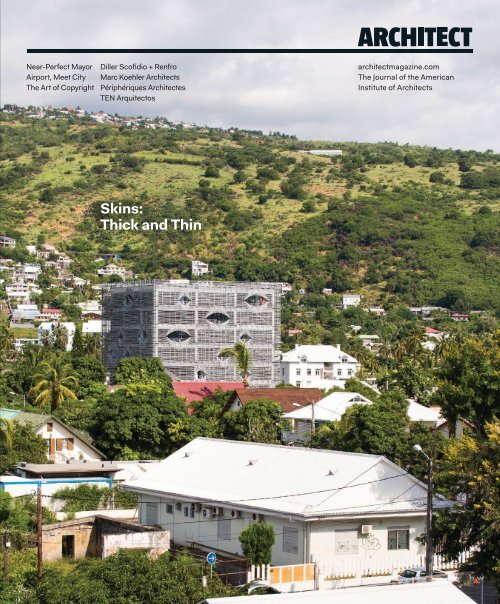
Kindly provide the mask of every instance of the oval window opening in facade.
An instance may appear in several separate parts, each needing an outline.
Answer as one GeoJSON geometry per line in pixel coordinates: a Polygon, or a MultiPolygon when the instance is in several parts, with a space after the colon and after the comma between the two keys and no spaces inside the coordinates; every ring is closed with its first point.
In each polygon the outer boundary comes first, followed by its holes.
{"type": "Polygon", "coordinates": [[[247,334],[245,333],[241,335],[240,340],[244,342],[245,343],[249,342],[251,339],[251,337],[247,334]]]}
{"type": "Polygon", "coordinates": [[[268,300],[263,296],[257,295],[252,295],[245,299],[247,304],[251,305],[252,306],[259,307],[267,304],[268,300]]]}
{"type": "Polygon", "coordinates": [[[187,305],[191,300],[188,296],[184,295],[179,299],[180,304],[187,305]]]}
{"type": "Polygon", "coordinates": [[[214,324],[223,324],[229,321],[229,316],[223,313],[219,312],[213,312],[207,316],[207,320],[214,324]]]}
{"type": "Polygon", "coordinates": [[[177,330],[168,334],[168,337],[171,341],[176,342],[183,342],[189,339],[190,338],[189,334],[183,331],[177,330]]]}
{"type": "Polygon", "coordinates": [[[197,373],[197,377],[198,379],[202,379],[206,378],[206,374],[205,371],[201,370],[200,369],[197,373]]]}

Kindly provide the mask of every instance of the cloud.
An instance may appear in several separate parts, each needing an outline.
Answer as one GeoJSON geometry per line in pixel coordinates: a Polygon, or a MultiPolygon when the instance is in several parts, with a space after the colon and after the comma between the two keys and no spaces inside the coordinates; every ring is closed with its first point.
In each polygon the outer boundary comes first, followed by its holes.
{"type": "Polygon", "coordinates": [[[29,0],[4,0],[2,7],[2,103],[74,106],[126,115],[165,116],[170,119],[224,127],[235,126],[292,133],[308,139],[376,141],[389,140],[456,148],[499,149],[495,126],[499,123],[500,89],[496,24],[500,15],[499,3],[492,0],[464,1],[410,0],[404,3],[395,0],[311,0],[306,4],[301,0],[215,0],[203,3],[199,0],[47,0],[38,4],[29,0]],[[26,48],[102,47],[121,48],[268,48],[355,47],[361,26],[417,26],[421,25],[473,26],[474,55],[369,55],[281,54],[106,55],[27,55],[26,48]],[[102,102],[99,90],[88,94],[34,93],[26,90],[26,62],[93,62],[92,82],[98,86],[100,62],[175,63],[188,91],[181,93],[158,93],[156,103],[102,102]],[[442,72],[456,76],[454,82],[432,82],[433,92],[358,92],[357,64],[370,62],[439,63],[442,72]]]}

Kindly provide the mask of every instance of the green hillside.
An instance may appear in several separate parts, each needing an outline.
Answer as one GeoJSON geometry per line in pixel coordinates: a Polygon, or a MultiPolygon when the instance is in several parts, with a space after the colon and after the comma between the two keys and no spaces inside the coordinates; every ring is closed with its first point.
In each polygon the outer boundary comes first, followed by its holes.
{"type": "Polygon", "coordinates": [[[289,136],[209,129],[135,129],[98,124],[87,118],[29,119],[4,113],[0,118],[0,205],[0,233],[20,238],[25,243],[50,242],[75,259],[72,270],[79,276],[97,281],[95,257],[98,253],[118,252],[126,266],[142,278],[188,277],[191,258],[210,262],[211,278],[286,281],[314,293],[330,287],[334,292],[353,291],[363,293],[371,305],[400,300],[408,304],[434,304],[456,309],[500,309],[498,244],[500,195],[499,156],[492,153],[464,152],[382,143],[303,142],[289,136]],[[102,230],[100,203],[109,202],[144,206],[143,220],[183,218],[202,221],[202,232],[111,232],[102,230]],[[317,147],[343,149],[342,158],[312,156],[298,151],[317,147]]]}

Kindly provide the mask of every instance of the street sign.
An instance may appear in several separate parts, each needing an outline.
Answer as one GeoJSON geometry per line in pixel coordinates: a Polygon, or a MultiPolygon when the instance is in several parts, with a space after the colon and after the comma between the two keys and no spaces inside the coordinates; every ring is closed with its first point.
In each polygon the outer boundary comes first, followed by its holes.
{"type": "Polygon", "coordinates": [[[216,562],[216,554],[213,552],[209,552],[211,553],[208,553],[206,558],[208,563],[213,566],[216,562]]]}

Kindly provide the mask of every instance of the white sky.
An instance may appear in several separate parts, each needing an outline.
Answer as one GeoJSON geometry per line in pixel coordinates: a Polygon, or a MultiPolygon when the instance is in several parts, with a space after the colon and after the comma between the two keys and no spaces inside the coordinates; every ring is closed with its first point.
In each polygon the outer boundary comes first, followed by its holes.
{"type": "Polygon", "coordinates": [[[2,20],[2,103],[69,106],[129,115],[164,116],[170,119],[226,127],[236,127],[292,133],[307,139],[409,142],[444,147],[499,150],[500,92],[498,26],[500,19],[500,1],[488,0],[307,0],[139,0],[1,0],[2,20]],[[214,48],[356,47],[360,27],[420,26],[473,27],[474,55],[314,55],[257,54],[243,55],[27,55],[26,48],[102,47],[165,48],[199,47],[214,48]],[[26,62],[91,62],[97,65],[102,62],[175,62],[188,90],[184,93],[156,93],[156,103],[104,103],[98,94],[32,93],[26,92],[26,62]],[[370,62],[439,63],[443,72],[455,75],[455,82],[432,82],[433,92],[357,92],[357,64],[370,62]]]}

